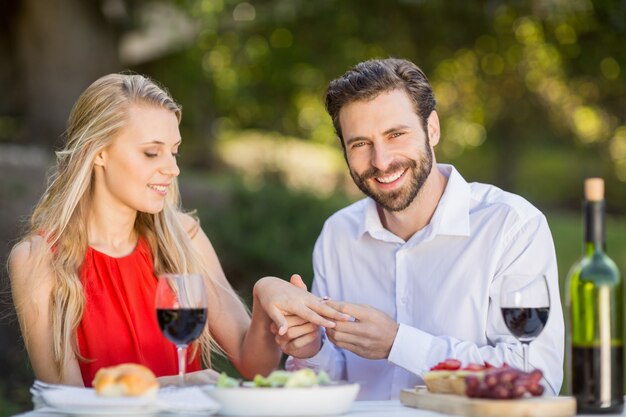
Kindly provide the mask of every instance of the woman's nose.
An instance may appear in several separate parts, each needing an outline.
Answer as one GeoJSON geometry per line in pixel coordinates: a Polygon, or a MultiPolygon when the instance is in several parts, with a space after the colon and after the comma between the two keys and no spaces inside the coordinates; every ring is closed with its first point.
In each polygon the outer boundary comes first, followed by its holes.
{"type": "Polygon", "coordinates": [[[176,157],[172,155],[171,157],[167,158],[167,162],[165,163],[164,164],[161,170],[163,174],[176,177],[180,174],[180,169],[178,166],[176,157]]]}

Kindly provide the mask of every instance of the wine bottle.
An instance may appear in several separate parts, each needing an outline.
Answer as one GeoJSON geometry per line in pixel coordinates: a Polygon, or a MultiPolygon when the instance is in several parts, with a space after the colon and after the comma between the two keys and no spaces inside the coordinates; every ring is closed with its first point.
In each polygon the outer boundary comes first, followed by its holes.
{"type": "Polygon", "coordinates": [[[578,414],[598,413],[617,414],[622,412],[624,403],[623,380],[623,337],[624,315],[623,285],[618,268],[605,251],[605,216],[604,181],[600,178],[590,178],[585,181],[584,219],[585,227],[584,251],[582,259],[573,266],[568,277],[566,301],[569,317],[569,331],[568,350],[571,392],[577,401],[578,414]]]}

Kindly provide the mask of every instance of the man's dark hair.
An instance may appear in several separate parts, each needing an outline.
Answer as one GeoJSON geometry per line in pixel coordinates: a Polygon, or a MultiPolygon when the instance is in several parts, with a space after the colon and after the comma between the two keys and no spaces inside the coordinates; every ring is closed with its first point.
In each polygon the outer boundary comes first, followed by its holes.
{"type": "Polygon", "coordinates": [[[422,70],[410,61],[403,59],[388,58],[390,59],[375,59],[362,62],[350,69],[342,76],[330,82],[326,92],[325,103],[327,111],[332,119],[335,130],[343,147],[345,147],[339,119],[340,110],[346,105],[356,101],[373,99],[381,93],[397,89],[403,89],[413,101],[416,113],[420,118],[426,132],[428,117],[435,108],[436,102],[431,85],[422,70]]]}

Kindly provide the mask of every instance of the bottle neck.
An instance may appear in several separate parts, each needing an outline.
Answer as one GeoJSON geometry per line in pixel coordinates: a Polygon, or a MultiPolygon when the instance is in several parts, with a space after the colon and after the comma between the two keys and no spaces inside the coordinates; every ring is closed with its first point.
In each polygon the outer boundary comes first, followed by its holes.
{"type": "Polygon", "coordinates": [[[601,201],[595,202],[585,201],[584,205],[585,221],[585,252],[588,254],[604,251],[605,245],[605,202],[601,201]]]}

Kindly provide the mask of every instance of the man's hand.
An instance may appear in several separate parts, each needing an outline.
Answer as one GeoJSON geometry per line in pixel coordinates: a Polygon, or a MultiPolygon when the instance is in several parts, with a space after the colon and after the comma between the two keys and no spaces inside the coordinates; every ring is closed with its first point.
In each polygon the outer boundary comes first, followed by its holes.
{"type": "Polygon", "coordinates": [[[352,322],[336,322],[335,328],[326,328],[326,333],[330,341],[338,347],[348,350],[362,357],[369,359],[384,359],[388,357],[400,325],[386,314],[373,307],[366,305],[328,300],[326,304],[334,309],[350,315],[356,319],[352,322]]]}

